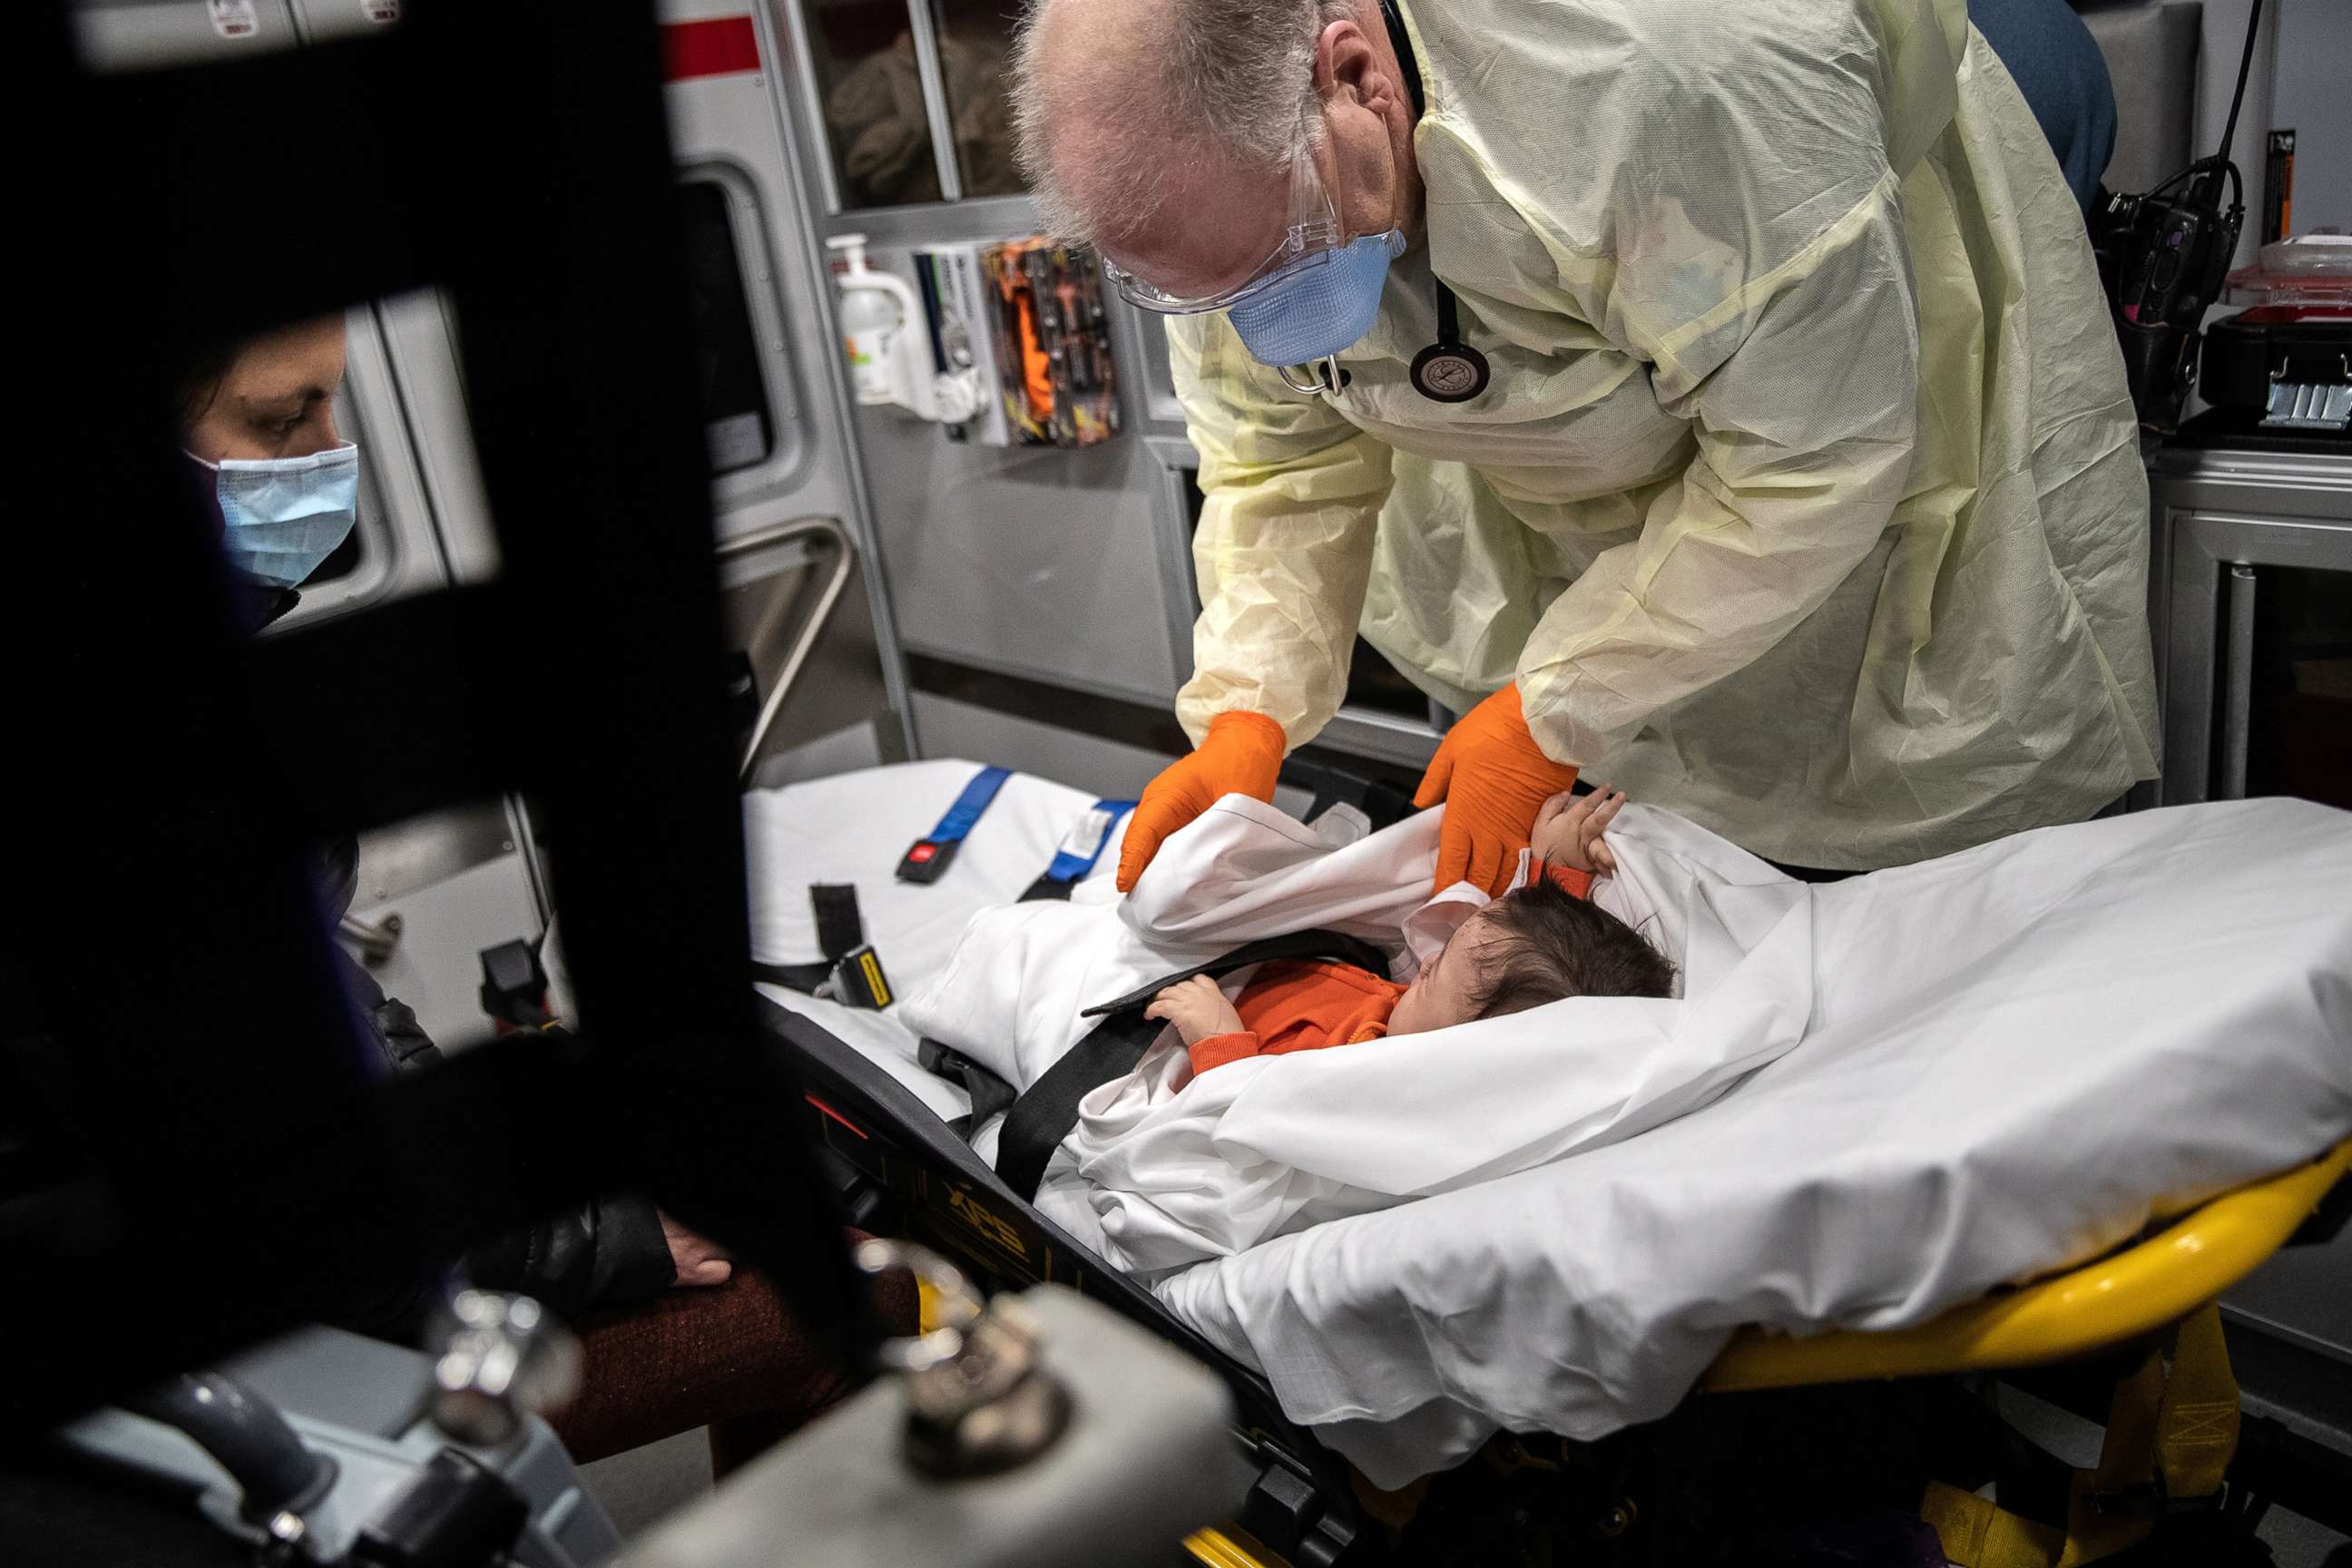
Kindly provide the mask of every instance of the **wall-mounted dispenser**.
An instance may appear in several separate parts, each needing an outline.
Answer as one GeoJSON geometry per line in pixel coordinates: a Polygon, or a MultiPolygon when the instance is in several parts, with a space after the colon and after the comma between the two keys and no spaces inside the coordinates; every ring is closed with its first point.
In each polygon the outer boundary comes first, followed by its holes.
{"type": "Polygon", "coordinates": [[[856,403],[871,405],[894,405],[927,420],[957,425],[972,417],[980,405],[982,387],[969,369],[942,374],[934,363],[924,310],[912,287],[897,276],[868,267],[862,234],[831,237],[826,244],[837,258],[833,279],[841,297],[838,317],[856,403]]]}

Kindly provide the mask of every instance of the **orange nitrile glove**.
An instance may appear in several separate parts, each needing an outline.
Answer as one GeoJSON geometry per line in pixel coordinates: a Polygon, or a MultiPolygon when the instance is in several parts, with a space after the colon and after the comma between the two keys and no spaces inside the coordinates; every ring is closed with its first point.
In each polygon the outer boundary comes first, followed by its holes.
{"type": "Polygon", "coordinates": [[[1263,714],[1234,710],[1213,717],[1199,747],[1160,773],[1144,790],[1125,834],[1116,884],[1121,893],[1130,890],[1166,837],[1186,826],[1227,794],[1237,793],[1271,803],[1286,743],[1282,727],[1263,714]]]}
{"type": "Polygon", "coordinates": [[[1554,762],[1542,752],[1529,731],[1515,683],[1488,697],[1454,725],[1444,739],[1413,798],[1417,809],[1446,802],[1434,882],[1437,891],[1465,879],[1498,897],[1515,874],[1517,851],[1528,846],[1539,811],[1549,798],[1570,788],[1578,775],[1577,767],[1554,762]]]}

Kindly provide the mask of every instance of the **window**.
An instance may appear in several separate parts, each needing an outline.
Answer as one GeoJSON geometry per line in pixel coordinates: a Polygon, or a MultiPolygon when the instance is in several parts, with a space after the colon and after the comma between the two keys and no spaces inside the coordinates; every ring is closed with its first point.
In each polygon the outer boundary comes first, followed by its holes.
{"type": "Polygon", "coordinates": [[[1016,168],[1006,78],[1015,8],[1004,0],[930,0],[961,193],[965,198],[1022,194],[1026,188],[1016,168]]]}
{"type": "Polygon", "coordinates": [[[842,204],[845,209],[940,201],[942,197],[919,66],[905,0],[807,0],[803,12],[826,136],[842,204]]]}
{"type": "Polygon", "coordinates": [[[688,268],[696,379],[714,477],[766,461],[773,447],[773,425],[730,212],[730,193],[715,180],[687,181],[678,187],[688,268]]]}
{"type": "Polygon", "coordinates": [[[2251,796],[2285,794],[2352,810],[2352,573],[2263,566],[2253,595],[2253,631],[2245,794],[2251,796]]]}

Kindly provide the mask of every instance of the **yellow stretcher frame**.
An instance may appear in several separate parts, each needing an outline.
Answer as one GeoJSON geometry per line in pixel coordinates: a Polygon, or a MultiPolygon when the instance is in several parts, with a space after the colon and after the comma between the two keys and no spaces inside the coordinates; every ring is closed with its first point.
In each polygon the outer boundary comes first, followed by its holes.
{"type": "MultiPolygon", "coordinates": [[[[2013,1369],[2087,1356],[2169,1329],[2201,1312],[2211,1373],[2220,1379],[2228,1407],[2226,1438],[2193,1436],[2213,1413],[2184,1405],[2180,1427],[2172,1426],[2156,1357],[2142,1369],[2145,1421],[2132,1422],[2122,1385],[2099,1471],[2081,1473],[2077,1491],[2095,1488],[2105,1469],[2132,1474],[2162,1463],[2169,1475],[2180,1457],[2164,1445],[2184,1439],[2219,1444],[2205,1458],[2216,1483],[2236,1443],[2236,1405],[2217,1318],[2208,1311],[2220,1295],[2279,1250],[2352,1165],[2352,1139],[2309,1163],[2208,1199],[2149,1238],[2059,1275],[1948,1311],[1925,1324],[1895,1331],[1834,1331],[1801,1339],[1749,1328],[1735,1337],[1701,1380],[1706,1390],[1731,1392],[2013,1369]]],[[[2036,1527],[1971,1496],[1931,1485],[1923,1517],[1940,1510],[1939,1531],[1973,1523],[1986,1539],[1971,1541],[1955,1560],[1987,1568],[2081,1568],[2146,1535],[2147,1521],[2137,1514],[2071,1518],[2066,1528],[2036,1527]]],[[[1183,1549],[1202,1568],[1274,1568],[1286,1561],[1230,1526],[1187,1537],[1183,1549]]]]}
{"type": "Polygon", "coordinates": [[[1738,1391],[2019,1368],[2084,1356],[2177,1322],[2212,1300],[2277,1251],[2352,1164],[2352,1140],[2311,1162],[2206,1201],[2152,1237],[2070,1271],[1952,1310],[1914,1328],[1879,1331],[1837,1331],[1800,1338],[1752,1329],[1740,1331],[1712,1364],[1701,1384],[1712,1391],[1738,1391]]]}

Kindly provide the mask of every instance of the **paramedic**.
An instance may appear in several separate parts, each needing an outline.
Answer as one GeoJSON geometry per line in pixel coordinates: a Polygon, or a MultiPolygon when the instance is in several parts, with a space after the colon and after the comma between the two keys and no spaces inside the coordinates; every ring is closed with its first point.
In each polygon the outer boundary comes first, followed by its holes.
{"type": "Polygon", "coordinates": [[[1448,803],[1437,879],[1500,884],[1542,801],[1591,767],[1780,863],[1843,870],[1903,863],[2096,812],[2155,770],[2156,717],[2145,601],[2146,495],[2132,410],[2077,204],[2018,86],[1955,0],[1607,0],[1576,6],[1368,0],[1036,0],[1015,50],[1020,148],[1051,227],[1095,244],[1127,296],[1161,312],[1206,500],[1194,547],[1203,605],[1178,714],[1198,748],[1155,780],[1136,815],[1118,876],[1129,886],[1167,835],[1231,790],[1269,797],[1280,759],[1334,716],[1358,632],[1459,720],[1423,779],[1418,804],[1448,803]]]}
{"type": "MultiPolygon", "coordinates": [[[[770,1283],[737,1270],[722,1250],[631,1193],[588,1200],[478,1247],[461,1264],[472,1283],[528,1292],[582,1325],[586,1361],[583,1396],[555,1420],[575,1458],[585,1459],[694,1427],[711,1426],[714,1459],[723,1468],[759,1450],[854,1386],[806,1341],[788,1331],[789,1315],[770,1283]]],[[[176,391],[189,479],[207,502],[256,630],[292,609],[300,587],[352,534],[358,500],[359,449],[339,431],[334,405],[346,363],[343,321],[333,316],[276,330],[227,348],[187,354],[176,391]]],[[[415,1016],[337,946],[341,976],[383,1068],[391,1073],[427,1069],[441,1055],[415,1016]]],[[[344,1300],[337,1316],[346,1326],[403,1342],[415,1340],[432,1296],[427,1282],[405,1269],[391,1270],[361,1298],[344,1300]]],[[[320,902],[331,923],[347,910],[356,887],[356,844],[346,836],[320,851],[320,902]]],[[[911,1300],[894,1285],[886,1311],[912,1323],[911,1300]]]]}

